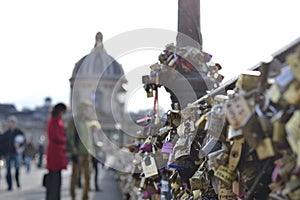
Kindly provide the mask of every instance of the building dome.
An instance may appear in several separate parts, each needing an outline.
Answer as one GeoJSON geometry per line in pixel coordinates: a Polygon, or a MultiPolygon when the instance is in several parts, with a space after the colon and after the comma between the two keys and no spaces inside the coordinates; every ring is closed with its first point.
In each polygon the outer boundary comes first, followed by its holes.
{"type": "Polygon", "coordinates": [[[71,82],[76,78],[99,78],[104,79],[117,80],[121,78],[124,74],[123,68],[122,67],[113,57],[106,53],[105,49],[103,47],[102,41],[102,37],[97,37],[100,33],[97,33],[96,38],[96,42],[95,46],[91,52],[90,54],[86,55],[83,57],[76,63],[72,73],[71,82]]]}

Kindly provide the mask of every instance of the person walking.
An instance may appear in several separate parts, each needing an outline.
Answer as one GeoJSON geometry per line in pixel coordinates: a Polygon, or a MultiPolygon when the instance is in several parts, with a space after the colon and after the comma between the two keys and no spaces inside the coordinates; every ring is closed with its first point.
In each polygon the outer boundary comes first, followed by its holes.
{"type": "Polygon", "coordinates": [[[61,170],[67,169],[67,163],[66,150],[65,145],[67,141],[65,133],[64,123],[62,119],[63,116],[66,112],[67,108],[64,103],[57,103],[54,107],[51,113],[51,117],[48,121],[47,126],[47,131],[48,143],[46,153],[46,167],[48,170],[48,175],[46,181],[46,200],[60,200],[61,182],[61,170]]]}
{"type": "MultiPolygon", "coordinates": [[[[99,139],[98,132],[100,128],[100,125],[98,121],[92,121],[90,124],[90,126],[93,142],[95,153],[92,157],[92,163],[94,175],[94,183],[95,191],[102,191],[99,186],[98,182],[99,168],[99,161],[100,159],[99,154],[102,153],[102,145],[100,145],[98,144],[102,142],[99,139]]],[[[100,158],[103,159],[103,157],[100,158]]]]}
{"type": "Polygon", "coordinates": [[[43,164],[44,152],[45,154],[44,149],[45,136],[43,135],[41,136],[40,137],[38,147],[38,162],[37,166],[38,168],[42,168],[43,166],[43,164]]]}
{"type": "Polygon", "coordinates": [[[16,116],[12,115],[10,116],[9,116],[7,120],[8,126],[8,130],[5,131],[3,137],[4,147],[5,145],[4,152],[6,160],[6,179],[8,187],[7,190],[9,191],[13,189],[12,185],[11,166],[12,161],[14,162],[15,170],[15,178],[17,187],[19,188],[21,187],[19,178],[20,174],[20,167],[22,160],[22,155],[24,148],[25,142],[26,142],[24,133],[19,129],[15,126],[17,126],[17,120],[16,116]]]}
{"type": "Polygon", "coordinates": [[[88,123],[91,112],[90,103],[79,103],[76,116],[69,121],[67,130],[69,138],[68,139],[68,144],[70,152],[72,156],[72,172],[70,186],[70,193],[72,200],[75,200],[76,196],[76,192],[75,190],[78,183],[79,172],[80,170],[84,177],[84,182],[82,196],[82,200],[87,200],[88,198],[91,168],[91,158],[90,154],[94,153],[93,152],[93,148],[92,137],[90,129],[88,123]]]}
{"type": "Polygon", "coordinates": [[[29,173],[30,171],[31,165],[31,161],[34,157],[36,153],[36,149],[33,143],[33,139],[32,136],[31,136],[25,146],[24,153],[24,159],[26,168],[26,172],[29,173]]]}

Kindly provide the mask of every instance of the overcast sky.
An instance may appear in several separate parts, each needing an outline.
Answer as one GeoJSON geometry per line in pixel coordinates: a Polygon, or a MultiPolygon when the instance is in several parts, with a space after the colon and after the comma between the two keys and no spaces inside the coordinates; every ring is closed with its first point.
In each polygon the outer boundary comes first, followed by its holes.
{"type": "MultiPolygon", "coordinates": [[[[164,29],[177,31],[177,0],[153,0],[149,1],[135,0],[99,0],[95,1],[85,0],[78,1],[56,0],[47,1],[33,0],[11,0],[0,2],[0,18],[1,22],[0,45],[1,64],[0,69],[0,103],[15,103],[19,109],[26,107],[32,108],[43,103],[45,96],[51,96],[54,103],[61,101],[69,104],[69,81],[74,65],[79,59],[90,52],[94,44],[94,36],[99,30],[104,34],[104,42],[123,33],[137,29],[149,28],[164,29]]],[[[203,40],[203,50],[213,55],[213,61],[221,64],[223,68],[221,72],[227,79],[256,64],[263,59],[300,36],[300,29],[299,25],[300,11],[300,0],[226,0],[201,0],[201,25],[203,40]]],[[[141,50],[128,54],[117,60],[123,65],[124,71],[128,72],[136,67],[157,62],[158,51],[141,50]]],[[[135,104],[134,97],[128,107],[144,107],[143,103],[135,104]]],[[[147,97],[145,95],[138,100],[142,100],[147,97]]],[[[141,80],[141,76],[136,78],[141,80]]]]}

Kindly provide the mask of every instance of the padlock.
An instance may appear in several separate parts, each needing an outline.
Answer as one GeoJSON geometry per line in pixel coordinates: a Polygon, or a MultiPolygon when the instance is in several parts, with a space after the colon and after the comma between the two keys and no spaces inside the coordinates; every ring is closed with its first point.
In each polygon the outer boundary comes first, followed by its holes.
{"type": "Polygon", "coordinates": [[[293,81],[288,87],[286,91],[284,92],[283,97],[289,104],[294,105],[299,105],[300,101],[300,83],[296,81],[293,81]]]}
{"type": "Polygon", "coordinates": [[[195,127],[197,131],[197,129],[200,130],[205,130],[205,127],[207,122],[207,118],[204,114],[202,115],[201,115],[199,119],[195,122],[195,127]]]}
{"type": "Polygon", "coordinates": [[[256,117],[255,116],[251,116],[247,123],[242,128],[243,136],[244,136],[246,141],[252,149],[253,148],[257,148],[257,145],[258,147],[260,141],[263,137],[262,131],[260,126],[257,126],[258,122],[259,123],[256,117]]]}
{"type": "Polygon", "coordinates": [[[190,120],[186,120],[184,123],[184,133],[186,134],[190,134],[195,131],[195,126],[194,121],[190,120]]]}
{"type": "Polygon", "coordinates": [[[226,118],[225,111],[222,103],[218,105],[214,106],[211,110],[208,121],[207,133],[216,139],[219,139],[222,132],[225,126],[226,118]]]}
{"type": "Polygon", "coordinates": [[[167,114],[167,118],[169,123],[175,128],[179,126],[181,122],[181,118],[179,112],[179,110],[170,110],[167,114]]]}
{"type": "Polygon", "coordinates": [[[218,200],[234,200],[236,199],[236,195],[233,192],[231,188],[232,187],[229,187],[224,184],[219,184],[218,191],[218,200]]]}
{"type": "Polygon", "coordinates": [[[236,195],[241,195],[243,192],[243,187],[241,182],[239,181],[234,181],[232,184],[232,192],[236,195]]]}
{"type": "Polygon", "coordinates": [[[170,188],[169,187],[169,182],[165,180],[161,180],[161,189],[160,189],[162,193],[165,192],[169,192],[170,188]]]}
{"type": "Polygon", "coordinates": [[[208,158],[207,162],[207,166],[208,170],[212,170],[214,171],[218,168],[219,164],[217,160],[218,156],[221,154],[225,153],[226,151],[226,150],[222,148],[223,149],[218,150],[208,154],[207,157],[208,158]]]}
{"type": "Polygon", "coordinates": [[[154,158],[150,155],[146,153],[146,155],[143,160],[141,164],[143,171],[144,175],[145,173],[145,178],[148,178],[158,174],[157,166],[154,158]]]}
{"type": "Polygon", "coordinates": [[[260,81],[261,75],[260,71],[244,71],[239,77],[236,83],[236,88],[238,88],[247,91],[254,89],[256,89],[260,81]]]}
{"type": "Polygon", "coordinates": [[[176,143],[173,150],[175,154],[175,159],[177,160],[181,158],[184,158],[190,155],[191,151],[191,147],[193,142],[194,137],[195,136],[191,134],[189,135],[185,135],[179,138],[176,143]]]}
{"type": "Polygon", "coordinates": [[[201,159],[208,155],[213,149],[217,143],[219,141],[213,138],[209,138],[207,142],[205,142],[205,143],[200,150],[199,153],[198,157],[201,159]]]}
{"type": "Polygon", "coordinates": [[[285,185],[285,189],[283,189],[282,194],[284,195],[288,195],[292,193],[292,191],[296,190],[296,189],[300,188],[300,181],[297,177],[297,179],[293,179],[286,183],[285,185]]]}
{"type": "Polygon", "coordinates": [[[278,86],[276,85],[278,84],[272,84],[272,86],[268,89],[266,93],[267,93],[267,94],[270,98],[270,100],[274,103],[278,103],[281,97],[281,95],[282,95],[280,90],[278,86]]]}
{"type": "Polygon", "coordinates": [[[192,191],[194,190],[203,189],[205,182],[205,174],[204,176],[205,171],[204,169],[197,170],[194,174],[189,180],[191,189],[192,191]]]}
{"type": "Polygon", "coordinates": [[[283,111],[279,111],[271,118],[271,122],[273,125],[273,131],[272,138],[273,142],[277,144],[281,144],[285,141],[286,133],[285,128],[285,124],[281,119],[281,118],[283,115],[283,111]]]}
{"type": "Polygon", "coordinates": [[[256,148],[256,152],[258,156],[259,159],[262,160],[275,156],[275,151],[273,146],[272,141],[270,137],[267,137],[265,138],[259,142],[258,146],[256,148]]]}
{"type": "Polygon", "coordinates": [[[174,145],[170,142],[166,141],[168,142],[164,142],[163,145],[161,152],[167,154],[171,154],[173,151],[174,145]]]}
{"type": "Polygon", "coordinates": [[[232,127],[234,126],[229,125],[228,128],[227,137],[228,141],[233,139],[235,138],[243,135],[243,133],[242,129],[238,129],[236,130],[232,127]]]}
{"type": "Polygon", "coordinates": [[[271,135],[273,130],[272,129],[272,125],[268,117],[265,115],[264,114],[261,109],[259,105],[256,105],[255,108],[255,113],[256,111],[258,121],[260,125],[265,136],[269,136],[271,135]]]}
{"type": "Polygon", "coordinates": [[[226,104],[226,115],[227,119],[234,129],[238,129],[245,125],[253,113],[252,112],[247,102],[243,96],[241,95],[234,98],[235,99],[230,99],[226,104]]]}
{"type": "Polygon", "coordinates": [[[295,168],[296,164],[295,160],[291,157],[290,158],[285,164],[284,162],[284,165],[280,167],[280,169],[278,171],[278,175],[284,180],[286,180],[288,176],[292,171],[295,168]]]}
{"type": "Polygon", "coordinates": [[[281,74],[275,78],[275,82],[276,84],[279,88],[281,92],[284,92],[289,85],[294,79],[295,78],[293,73],[291,69],[289,67],[285,67],[284,69],[283,67],[281,74]]]}
{"type": "Polygon", "coordinates": [[[298,141],[300,140],[300,136],[299,132],[300,128],[300,110],[296,110],[298,111],[295,111],[293,115],[290,119],[286,125],[286,130],[288,135],[294,139],[292,140],[298,141]]]}
{"type": "Polygon", "coordinates": [[[299,82],[300,80],[300,49],[299,46],[297,52],[290,54],[286,57],[286,60],[295,76],[295,77],[299,82]]]}
{"type": "Polygon", "coordinates": [[[242,151],[242,146],[245,140],[244,138],[238,138],[240,139],[235,139],[231,148],[229,156],[229,168],[231,171],[235,171],[239,163],[241,157],[242,151]]]}
{"type": "Polygon", "coordinates": [[[220,95],[216,95],[214,98],[214,101],[218,104],[223,103],[229,100],[229,97],[227,95],[223,95],[219,94],[220,95]]]}
{"type": "Polygon", "coordinates": [[[235,172],[233,172],[228,168],[222,165],[220,166],[219,166],[217,170],[214,172],[214,176],[221,180],[222,182],[228,186],[231,186],[237,175],[235,172]]]}

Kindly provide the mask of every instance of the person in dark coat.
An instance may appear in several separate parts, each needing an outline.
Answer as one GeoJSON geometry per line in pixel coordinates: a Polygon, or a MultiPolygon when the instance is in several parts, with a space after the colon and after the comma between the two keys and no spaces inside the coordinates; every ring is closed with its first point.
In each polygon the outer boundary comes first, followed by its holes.
{"type": "Polygon", "coordinates": [[[30,172],[32,158],[33,160],[36,153],[36,149],[33,143],[33,140],[32,135],[27,142],[25,146],[24,153],[23,152],[24,156],[24,159],[26,167],[27,174],[28,173],[30,172]]]}
{"type": "Polygon", "coordinates": [[[47,160],[46,167],[49,172],[46,181],[46,200],[60,200],[61,182],[61,170],[66,169],[67,167],[67,163],[66,150],[65,145],[67,140],[65,134],[64,121],[63,123],[62,117],[66,112],[67,108],[65,104],[61,103],[57,103],[54,107],[52,111],[51,116],[47,124],[47,130],[48,144],[46,154],[47,160]]]}
{"type": "Polygon", "coordinates": [[[12,185],[11,164],[13,162],[14,162],[15,172],[15,178],[17,187],[20,188],[20,182],[19,177],[20,167],[22,160],[22,155],[24,148],[24,146],[26,142],[24,133],[19,129],[16,127],[17,123],[17,118],[12,115],[8,117],[7,121],[8,125],[8,129],[4,132],[3,138],[4,146],[4,152],[6,160],[6,179],[8,187],[7,190],[11,190],[13,189],[12,185]]]}

